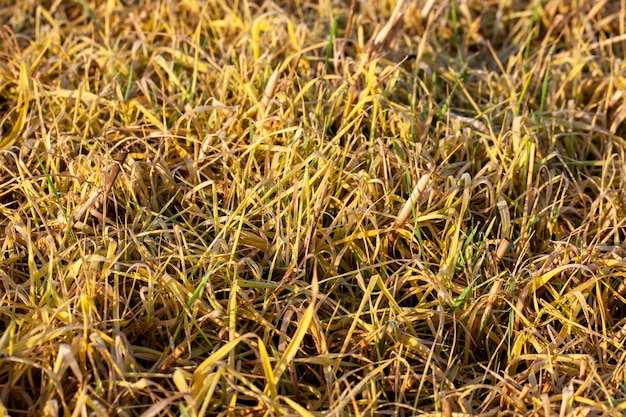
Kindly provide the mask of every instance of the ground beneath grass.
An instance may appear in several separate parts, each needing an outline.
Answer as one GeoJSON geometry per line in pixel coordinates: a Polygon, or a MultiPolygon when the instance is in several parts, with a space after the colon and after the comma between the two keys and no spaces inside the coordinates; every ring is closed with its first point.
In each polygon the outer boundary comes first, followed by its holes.
{"type": "Polygon", "coordinates": [[[0,12],[0,416],[239,416],[243,415],[360,416],[460,415],[507,416],[620,416],[626,411],[626,166],[626,38],[624,2],[603,0],[510,2],[502,0],[348,1],[145,1],[3,1],[0,12]]]}

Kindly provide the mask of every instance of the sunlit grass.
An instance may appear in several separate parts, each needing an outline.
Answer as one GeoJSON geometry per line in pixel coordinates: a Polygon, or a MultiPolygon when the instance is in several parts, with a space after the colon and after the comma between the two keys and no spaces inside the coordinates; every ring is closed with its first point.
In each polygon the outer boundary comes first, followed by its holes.
{"type": "Polygon", "coordinates": [[[0,8],[0,330],[0,416],[217,415],[622,415],[625,371],[626,239],[626,119],[623,9],[619,2],[398,1],[394,2],[199,2],[166,0],[135,4],[85,1],[37,5],[18,1],[0,8]]]}

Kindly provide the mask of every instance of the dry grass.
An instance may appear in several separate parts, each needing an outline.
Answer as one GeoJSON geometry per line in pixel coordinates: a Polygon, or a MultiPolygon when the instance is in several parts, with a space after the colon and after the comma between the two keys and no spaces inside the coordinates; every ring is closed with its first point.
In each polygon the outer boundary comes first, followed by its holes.
{"type": "Polygon", "coordinates": [[[625,2],[601,0],[523,2],[502,0],[281,2],[149,0],[145,1],[7,1],[0,9],[0,247],[0,416],[314,415],[501,415],[572,416],[623,415],[626,395],[626,153],[625,2]]]}

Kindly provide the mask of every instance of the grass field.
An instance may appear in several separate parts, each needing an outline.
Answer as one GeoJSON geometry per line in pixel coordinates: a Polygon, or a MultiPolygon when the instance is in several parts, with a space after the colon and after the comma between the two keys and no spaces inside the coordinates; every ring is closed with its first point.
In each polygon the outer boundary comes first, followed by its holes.
{"type": "Polygon", "coordinates": [[[617,0],[519,1],[500,0],[262,1],[231,0],[53,1],[15,0],[0,8],[0,416],[406,416],[421,414],[444,416],[619,416],[626,412],[626,144],[626,2],[617,0]]]}

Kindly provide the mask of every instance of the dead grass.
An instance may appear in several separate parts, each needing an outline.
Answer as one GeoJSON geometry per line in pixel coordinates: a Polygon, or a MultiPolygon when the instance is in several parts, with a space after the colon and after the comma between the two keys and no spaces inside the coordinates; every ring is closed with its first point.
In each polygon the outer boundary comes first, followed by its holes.
{"type": "Polygon", "coordinates": [[[574,416],[623,415],[626,395],[626,245],[626,115],[624,2],[602,0],[521,2],[490,1],[306,2],[195,1],[79,2],[16,1],[0,7],[0,245],[0,416],[252,415],[501,415],[574,416]]]}

